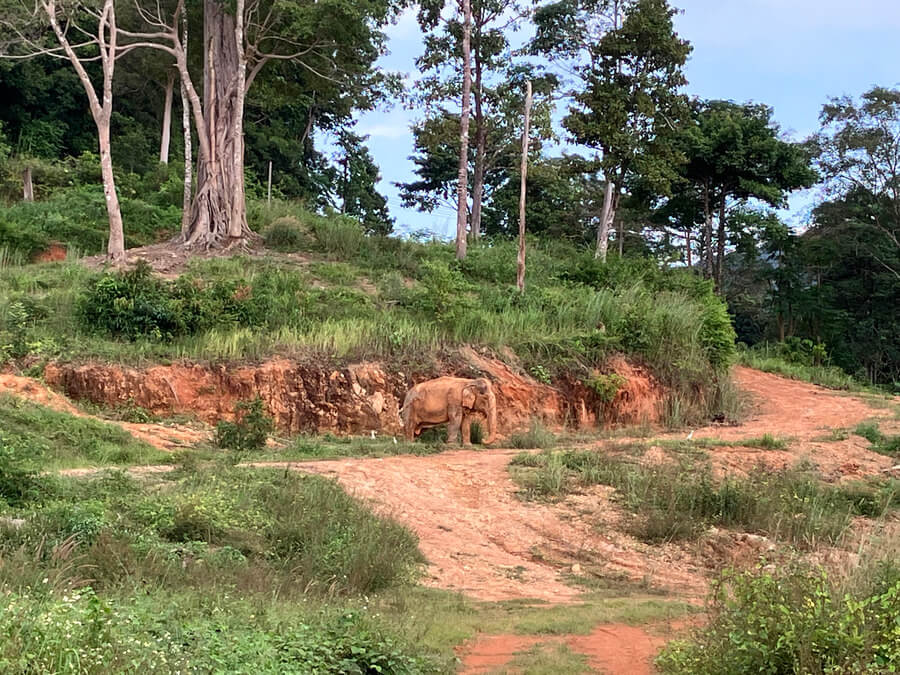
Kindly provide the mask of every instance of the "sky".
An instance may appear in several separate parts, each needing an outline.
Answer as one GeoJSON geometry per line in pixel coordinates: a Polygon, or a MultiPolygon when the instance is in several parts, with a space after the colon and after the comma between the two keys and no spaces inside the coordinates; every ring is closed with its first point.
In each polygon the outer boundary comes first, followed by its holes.
{"type": "MultiPolygon", "coordinates": [[[[774,117],[787,137],[798,141],[817,130],[820,108],[830,97],[845,95],[857,96],[875,85],[900,87],[900,2],[893,0],[676,0],[672,3],[682,11],[675,19],[677,33],[692,43],[693,51],[685,69],[688,82],[686,93],[704,98],[764,103],[774,108],[774,117]]],[[[403,207],[392,182],[412,180],[414,165],[409,158],[414,148],[409,125],[418,117],[417,113],[398,105],[360,115],[357,132],[370,136],[367,143],[382,173],[379,189],[387,197],[397,231],[406,232],[424,229],[446,237],[455,231],[455,213],[447,207],[430,214],[403,207]]],[[[416,76],[414,61],[423,51],[422,37],[412,11],[406,11],[388,31],[388,53],[379,60],[381,68],[406,74],[411,82],[416,76]]],[[[784,217],[795,226],[802,227],[817,196],[815,189],[794,195],[784,217]]]]}

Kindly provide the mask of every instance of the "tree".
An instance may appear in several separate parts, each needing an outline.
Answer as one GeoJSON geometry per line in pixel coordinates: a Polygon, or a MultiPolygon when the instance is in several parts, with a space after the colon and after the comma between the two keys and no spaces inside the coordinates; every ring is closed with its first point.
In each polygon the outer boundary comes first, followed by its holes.
{"type": "Polygon", "coordinates": [[[340,169],[336,178],[336,195],[340,203],[340,212],[358,218],[367,233],[387,235],[393,229],[393,219],[388,215],[387,201],[375,188],[380,177],[378,168],[367,148],[363,144],[365,138],[344,130],[338,137],[337,144],[340,150],[338,161],[340,169]]]}
{"type": "Polygon", "coordinates": [[[682,181],[676,189],[681,206],[696,210],[686,223],[693,224],[701,212],[700,252],[706,275],[715,280],[717,289],[722,287],[726,247],[729,239],[727,216],[732,205],[741,205],[751,199],[776,207],[785,207],[787,196],[791,191],[812,185],[817,175],[809,166],[809,155],[801,146],[780,139],[769,106],[754,104],[738,104],[728,101],[695,102],[692,120],[681,128],[676,145],[686,159],[680,170],[682,181]],[[717,217],[719,226],[714,232],[713,223],[717,217]]]}
{"type": "Polygon", "coordinates": [[[186,245],[206,248],[239,244],[252,234],[246,223],[244,176],[244,120],[246,96],[252,85],[267,63],[280,62],[307,70],[317,78],[350,87],[361,85],[350,78],[363,65],[370,68],[381,49],[383,34],[379,31],[397,8],[391,0],[345,3],[338,0],[319,2],[308,0],[236,0],[234,7],[221,0],[203,0],[204,36],[203,97],[199,96],[188,69],[186,48],[181,41],[178,27],[184,8],[184,0],[178,0],[173,11],[149,2],[136,6],[140,24],[133,30],[123,32],[129,48],[150,47],[164,50],[174,57],[191,106],[199,147],[197,192],[194,197],[186,245]]]}
{"type": "Polygon", "coordinates": [[[638,173],[663,193],[668,192],[679,158],[671,143],[673,133],[686,109],[686,100],[679,90],[686,82],[681,70],[691,49],[688,43],[677,36],[672,23],[673,10],[665,0],[560,0],[536,12],[537,33],[531,49],[563,63],[578,79],[572,93],[575,100],[562,124],[577,142],[600,152],[599,164],[606,180],[606,190],[597,230],[596,257],[606,260],[610,227],[614,220],[622,189],[630,176],[638,173]]]}
{"type": "Polygon", "coordinates": [[[821,117],[822,129],[812,140],[817,156],[817,164],[824,177],[830,197],[856,208],[857,223],[870,229],[871,238],[865,247],[876,262],[900,280],[900,267],[894,261],[900,248],[900,90],[875,87],[863,95],[858,103],[847,97],[833,99],[823,107],[821,117]],[[894,252],[890,259],[879,249],[883,245],[894,252]]]}
{"type": "Polygon", "coordinates": [[[89,109],[96,127],[103,185],[109,223],[107,257],[112,262],[123,262],[125,257],[123,224],[112,165],[110,124],[113,112],[113,78],[117,59],[120,55],[119,38],[114,0],[103,0],[99,7],[84,3],[58,5],[56,0],[39,0],[32,10],[23,12],[12,6],[0,7],[4,14],[3,27],[13,35],[14,52],[4,51],[3,56],[15,58],[43,56],[56,56],[68,59],[75,71],[88,99],[89,109]],[[87,64],[98,59],[101,65],[101,85],[99,93],[87,69],[87,64]],[[48,26],[57,46],[51,46],[44,38],[48,26]],[[70,35],[75,35],[78,42],[70,41],[70,35]]]}
{"type": "Polygon", "coordinates": [[[462,69],[462,101],[460,117],[459,166],[458,170],[457,191],[458,196],[457,211],[456,253],[457,260],[465,258],[467,245],[467,200],[468,172],[469,125],[471,78],[471,67],[470,44],[472,17],[471,0],[460,0],[461,10],[463,16],[462,47],[463,62],[462,69]]]}

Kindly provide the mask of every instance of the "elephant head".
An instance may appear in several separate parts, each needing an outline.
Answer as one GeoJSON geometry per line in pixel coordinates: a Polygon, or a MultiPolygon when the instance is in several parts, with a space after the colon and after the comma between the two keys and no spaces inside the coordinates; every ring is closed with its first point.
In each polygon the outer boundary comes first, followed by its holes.
{"type": "Polygon", "coordinates": [[[497,411],[496,398],[489,380],[482,377],[471,382],[463,387],[461,400],[463,408],[469,411],[483,414],[487,422],[488,428],[484,443],[488,444],[495,441],[497,420],[497,411]]]}

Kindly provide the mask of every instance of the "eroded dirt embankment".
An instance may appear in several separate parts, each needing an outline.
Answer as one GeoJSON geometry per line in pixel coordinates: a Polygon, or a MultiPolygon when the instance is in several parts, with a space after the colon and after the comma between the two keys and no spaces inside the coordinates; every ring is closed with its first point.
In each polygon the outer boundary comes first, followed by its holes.
{"type": "Polygon", "coordinates": [[[562,382],[559,388],[547,386],[487,355],[465,347],[443,364],[435,364],[431,372],[406,373],[384,364],[367,362],[335,367],[328,364],[276,359],[257,365],[218,365],[180,364],[135,368],[98,363],[48,365],[44,373],[46,382],[74,399],[83,399],[105,406],[137,405],[157,415],[188,414],[211,424],[232,416],[236,402],[260,396],[279,429],[286,432],[360,434],[372,431],[393,435],[401,434],[399,411],[406,392],[414,383],[439,375],[454,374],[467,377],[486,376],[493,382],[498,404],[498,431],[502,436],[526,426],[536,417],[553,428],[565,424],[590,428],[606,421],[635,424],[656,421],[663,388],[644,370],[617,358],[610,361],[607,370],[623,376],[625,383],[610,404],[602,404],[595,393],[578,381],[562,382]]]}

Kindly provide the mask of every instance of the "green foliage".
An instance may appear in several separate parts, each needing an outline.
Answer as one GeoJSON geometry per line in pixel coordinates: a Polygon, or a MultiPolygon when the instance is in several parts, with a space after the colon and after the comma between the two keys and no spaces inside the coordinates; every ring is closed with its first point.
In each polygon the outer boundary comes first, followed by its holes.
{"type": "Polygon", "coordinates": [[[838,367],[825,365],[816,366],[793,363],[787,361],[778,354],[778,348],[772,348],[767,343],[749,348],[744,347],[738,350],[738,361],[742,364],[760,370],[781,375],[788,378],[806,381],[828,388],[840,390],[858,391],[865,390],[866,386],[838,367]]]}
{"type": "Polygon", "coordinates": [[[265,446],[269,434],[274,428],[273,421],[265,412],[262,398],[258,396],[251,400],[238,402],[235,407],[235,422],[221,421],[216,425],[216,444],[221,448],[233,450],[239,453],[244,453],[262,450],[265,446]]]}
{"type": "Polygon", "coordinates": [[[311,672],[336,675],[346,673],[383,673],[387,675],[412,675],[437,671],[434,664],[403,645],[383,627],[356,611],[335,612],[293,609],[289,620],[262,613],[249,603],[226,597],[211,599],[194,596],[181,597],[159,592],[150,597],[144,594],[104,597],[88,586],[59,595],[43,594],[37,589],[6,595],[6,610],[0,618],[0,662],[7,673],[53,672],[68,675],[148,670],[154,672],[253,672],[273,675],[288,672],[311,672]]]}
{"type": "Polygon", "coordinates": [[[41,486],[41,482],[37,472],[33,446],[25,440],[15,437],[5,431],[0,431],[0,504],[5,504],[15,507],[33,500],[38,496],[41,486]]]}
{"type": "Polygon", "coordinates": [[[600,400],[603,404],[608,404],[612,402],[620,389],[628,382],[625,378],[615,373],[608,374],[595,374],[588,378],[584,383],[600,400]]]}
{"type": "Polygon", "coordinates": [[[725,572],[712,598],[709,623],[691,639],[671,642],[656,662],[663,673],[707,675],[733,673],[848,673],[893,672],[900,668],[900,646],[896,620],[900,612],[900,576],[895,574],[882,585],[859,595],[842,595],[824,572],[795,564],[785,567],[771,566],[744,572],[725,572]]]}

